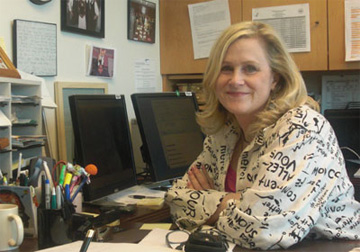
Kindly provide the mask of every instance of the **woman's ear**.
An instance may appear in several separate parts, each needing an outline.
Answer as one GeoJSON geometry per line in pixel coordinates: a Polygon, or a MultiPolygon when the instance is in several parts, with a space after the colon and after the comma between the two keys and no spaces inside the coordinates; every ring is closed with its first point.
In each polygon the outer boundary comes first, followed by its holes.
{"type": "Polygon", "coordinates": [[[274,90],[276,86],[279,81],[280,77],[278,73],[273,73],[273,79],[272,83],[271,90],[274,90]]]}

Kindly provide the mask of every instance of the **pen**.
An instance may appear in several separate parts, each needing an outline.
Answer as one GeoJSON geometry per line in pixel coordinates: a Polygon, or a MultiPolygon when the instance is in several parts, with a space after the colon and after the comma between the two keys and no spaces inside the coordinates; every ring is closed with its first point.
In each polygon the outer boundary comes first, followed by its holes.
{"type": "Polygon", "coordinates": [[[80,252],[86,252],[91,241],[93,237],[95,232],[94,231],[93,229],[89,229],[87,232],[86,236],[83,242],[81,247],[80,252]]]}
{"type": "Polygon", "coordinates": [[[143,199],[147,198],[151,199],[162,198],[160,197],[151,196],[139,195],[129,195],[130,198],[137,199],[143,199]]]}
{"type": "Polygon", "coordinates": [[[51,203],[50,205],[51,199],[51,193],[50,184],[48,179],[46,179],[45,184],[45,209],[50,209],[51,207],[51,203]]]}
{"type": "Polygon", "coordinates": [[[20,152],[19,154],[18,167],[17,175],[16,180],[19,180],[20,176],[21,167],[22,159],[22,153],[20,152]]]}

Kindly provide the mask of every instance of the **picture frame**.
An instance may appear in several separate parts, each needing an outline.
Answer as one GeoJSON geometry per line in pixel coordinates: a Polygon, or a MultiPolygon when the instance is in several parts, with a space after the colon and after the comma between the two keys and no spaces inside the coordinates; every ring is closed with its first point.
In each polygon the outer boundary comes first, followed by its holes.
{"type": "Polygon", "coordinates": [[[115,49],[106,47],[90,46],[89,47],[89,51],[90,49],[89,55],[88,66],[87,75],[92,76],[102,77],[109,78],[113,78],[115,69],[115,49]]]}
{"type": "Polygon", "coordinates": [[[13,58],[14,64],[18,69],[27,73],[36,75],[37,76],[57,76],[57,24],[53,23],[49,23],[27,20],[15,19],[13,25],[13,58]]]}
{"type": "Polygon", "coordinates": [[[1,46],[0,47],[0,76],[2,77],[21,78],[19,73],[1,46]]]}
{"type": "Polygon", "coordinates": [[[58,144],[59,160],[61,160],[72,163],[74,158],[74,140],[72,124],[71,115],[69,105],[69,96],[77,94],[108,94],[108,84],[96,82],[97,83],[85,82],[55,82],[54,85],[55,97],[55,101],[58,107],[56,112],[57,126],[57,138],[58,144]]]}
{"type": "Polygon", "coordinates": [[[155,38],[156,16],[156,3],[144,0],[128,0],[128,39],[130,40],[149,43],[155,43],[155,38]]]}
{"type": "Polygon", "coordinates": [[[105,0],[89,0],[91,1],[83,0],[61,0],[61,30],[74,33],[96,37],[101,38],[105,38],[105,0]]]}

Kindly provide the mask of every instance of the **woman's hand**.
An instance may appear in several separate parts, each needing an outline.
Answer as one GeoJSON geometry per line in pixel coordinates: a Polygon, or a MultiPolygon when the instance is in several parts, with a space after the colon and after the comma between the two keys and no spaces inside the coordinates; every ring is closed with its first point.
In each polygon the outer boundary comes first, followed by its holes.
{"type": "Polygon", "coordinates": [[[228,193],[222,200],[215,213],[209,218],[205,224],[208,225],[213,225],[218,219],[221,212],[222,211],[226,208],[227,204],[227,201],[231,199],[238,200],[240,200],[241,194],[239,193],[228,193]]]}
{"type": "Polygon", "coordinates": [[[201,169],[196,168],[198,167],[192,166],[194,167],[191,167],[188,173],[188,176],[189,180],[187,186],[189,189],[200,190],[210,189],[214,189],[214,185],[213,181],[209,176],[204,166],[201,166],[201,169]]]}

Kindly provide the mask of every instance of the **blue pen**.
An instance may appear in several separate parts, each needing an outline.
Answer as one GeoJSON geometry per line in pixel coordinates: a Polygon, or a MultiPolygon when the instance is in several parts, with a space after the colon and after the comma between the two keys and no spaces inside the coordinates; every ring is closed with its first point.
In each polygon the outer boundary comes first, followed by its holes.
{"type": "Polygon", "coordinates": [[[81,182],[79,186],[73,195],[71,199],[71,202],[73,202],[73,201],[76,197],[77,195],[80,191],[86,182],[88,178],[85,176],[81,182]]]}
{"type": "Polygon", "coordinates": [[[65,187],[65,199],[68,201],[70,201],[70,189],[68,184],[66,184],[65,187]]]}

